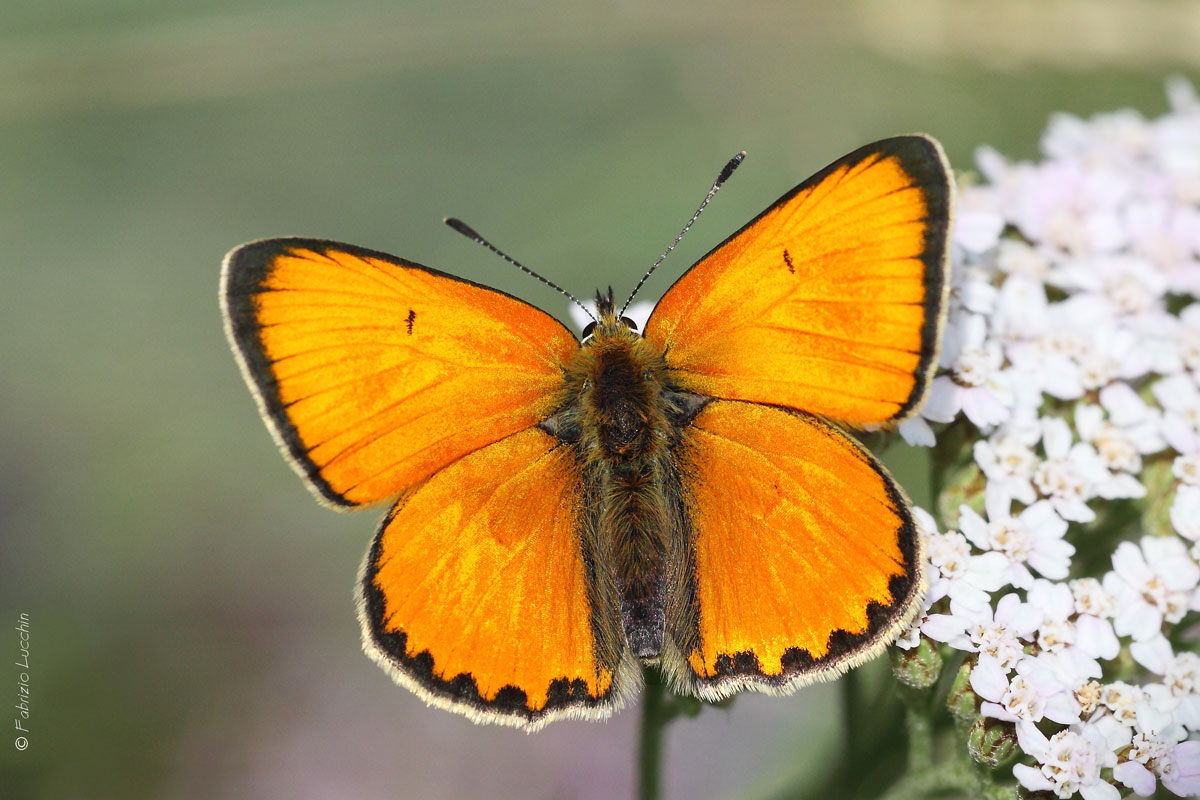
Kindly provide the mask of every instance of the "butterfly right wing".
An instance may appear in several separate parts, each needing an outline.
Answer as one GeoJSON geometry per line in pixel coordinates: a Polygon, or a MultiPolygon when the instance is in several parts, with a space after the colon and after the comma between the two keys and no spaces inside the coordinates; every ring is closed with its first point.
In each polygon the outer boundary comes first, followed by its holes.
{"type": "Polygon", "coordinates": [[[680,389],[701,395],[791,407],[854,425],[893,425],[919,411],[934,368],[948,290],[947,238],[953,194],[949,167],[939,145],[927,136],[902,136],[867,145],[838,160],[799,185],[695,264],[664,294],[645,326],[645,338],[665,351],[672,381],[680,389]]]}
{"type": "Polygon", "coordinates": [[[362,569],[360,611],[365,650],[397,681],[430,703],[482,720],[534,729],[557,718],[602,718],[614,712],[641,684],[641,672],[625,645],[611,576],[597,559],[597,544],[584,522],[585,493],[580,468],[572,450],[536,426],[464,456],[400,498],[380,526],[362,569]]]}

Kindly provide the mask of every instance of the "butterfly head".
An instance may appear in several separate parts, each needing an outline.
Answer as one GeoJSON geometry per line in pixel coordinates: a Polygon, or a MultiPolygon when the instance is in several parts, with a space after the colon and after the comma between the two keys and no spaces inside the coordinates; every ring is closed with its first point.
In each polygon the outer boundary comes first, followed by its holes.
{"type": "Polygon", "coordinates": [[[613,296],[613,291],[610,286],[606,293],[598,291],[595,300],[595,305],[598,318],[584,327],[583,336],[585,341],[598,334],[602,336],[615,336],[627,338],[639,338],[637,323],[633,319],[623,316],[618,316],[613,296]]]}

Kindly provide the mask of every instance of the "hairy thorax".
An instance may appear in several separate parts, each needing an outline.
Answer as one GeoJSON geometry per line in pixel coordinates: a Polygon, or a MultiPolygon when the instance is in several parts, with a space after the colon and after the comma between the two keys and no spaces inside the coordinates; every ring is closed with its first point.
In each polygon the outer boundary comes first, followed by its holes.
{"type": "Polygon", "coordinates": [[[589,465],[601,462],[618,469],[635,467],[653,457],[665,442],[668,434],[667,422],[662,407],[662,396],[666,367],[661,353],[635,333],[623,327],[619,331],[597,333],[580,350],[567,370],[567,389],[577,406],[582,454],[589,465]]]}

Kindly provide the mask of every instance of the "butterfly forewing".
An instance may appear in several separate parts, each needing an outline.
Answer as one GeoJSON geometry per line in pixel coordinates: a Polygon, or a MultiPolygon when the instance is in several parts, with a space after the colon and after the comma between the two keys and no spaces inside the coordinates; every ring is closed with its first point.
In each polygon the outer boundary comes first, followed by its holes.
{"type": "Polygon", "coordinates": [[[892,423],[911,415],[921,402],[930,370],[934,367],[946,288],[946,234],[949,224],[951,189],[948,167],[937,143],[924,136],[907,136],[870,144],[835,162],[791,191],[692,267],[666,293],[647,322],[645,337],[666,350],[673,378],[680,388],[704,395],[789,406],[853,424],[892,423]]]}
{"type": "Polygon", "coordinates": [[[561,363],[579,348],[573,334],[547,314],[509,296],[391,256],[343,244],[307,239],[271,239],[245,245],[231,252],[225,262],[221,295],[229,337],[267,422],[295,466],[322,499],[339,506],[355,506],[387,499],[465,454],[546,419],[561,381],[561,363]]]}

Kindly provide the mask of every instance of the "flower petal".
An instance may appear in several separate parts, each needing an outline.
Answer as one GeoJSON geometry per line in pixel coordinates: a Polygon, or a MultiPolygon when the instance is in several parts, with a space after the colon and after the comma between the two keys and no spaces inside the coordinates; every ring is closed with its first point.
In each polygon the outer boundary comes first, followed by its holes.
{"type": "Polygon", "coordinates": [[[995,657],[985,654],[981,654],[977,663],[972,669],[970,675],[970,685],[977,695],[986,700],[999,703],[1008,687],[1009,683],[1006,671],[995,657]]]}
{"type": "Polygon", "coordinates": [[[1113,770],[1113,777],[1141,797],[1148,797],[1153,795],[1157,784],[1155,776],[1142,763],[1135,761],[1125,761],[1117,765],[1113,770]]]}

